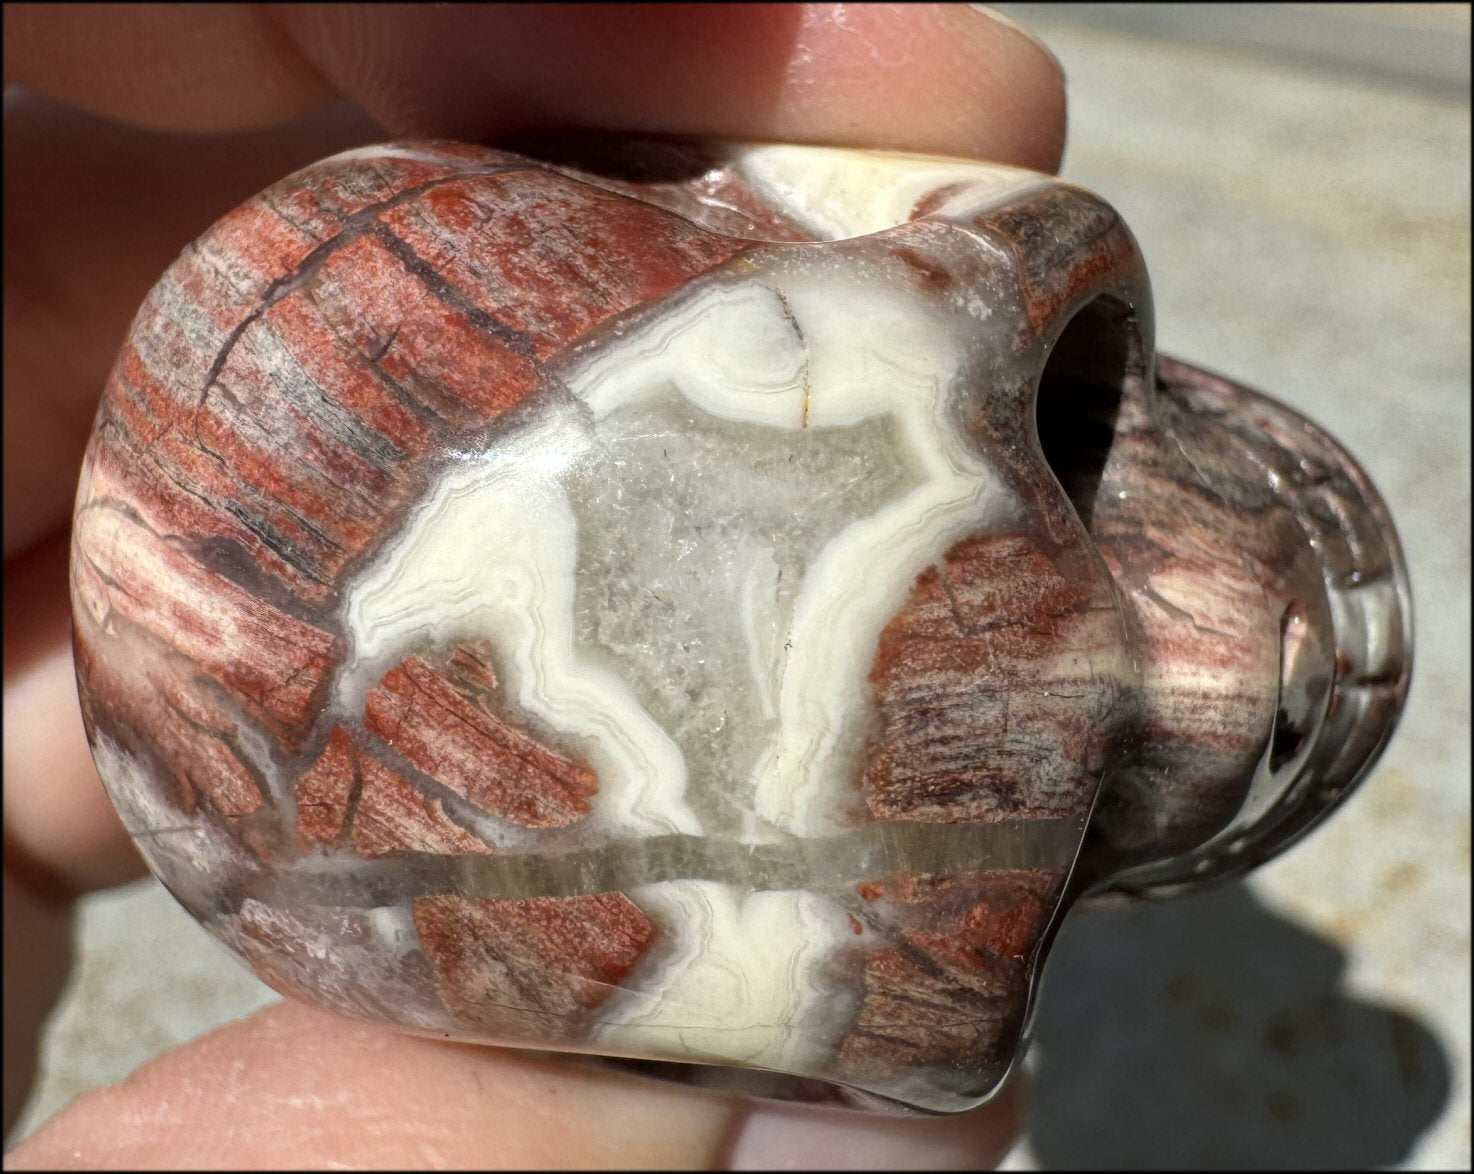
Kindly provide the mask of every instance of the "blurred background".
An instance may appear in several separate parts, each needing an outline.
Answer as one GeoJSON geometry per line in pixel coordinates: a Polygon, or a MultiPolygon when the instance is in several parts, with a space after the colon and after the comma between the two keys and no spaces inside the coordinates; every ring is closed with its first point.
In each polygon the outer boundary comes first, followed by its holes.
{"type": "MultiPolygon", "coordinates": [[[[1004,1169],[1466,1168],[1470,1165],[1470,7],[1461,4],[1003,4],[997,8],[1041,35],[1066,67],[1072,126],[1063,174],[1110,199],[1138,235],[1154,280],[1160,349],[1266,389],[1328,427],[1365,465],[1398,519],[1414,586],[1417,658],[1409,710],[1391,747],[1360,792],[1322,831],[1242,884],[1171,903],[1076,911],[1065,925],[1046,973],[1030,1060],[1032,1121],[1004,1169]]],[[[118,1080],[154,1054],[276,998],[228,957],[151,881],[84,900],[77,926],[78,968],[47,1028],[40,1082],[11,1143],[83,1090],[118,1080]]]]}

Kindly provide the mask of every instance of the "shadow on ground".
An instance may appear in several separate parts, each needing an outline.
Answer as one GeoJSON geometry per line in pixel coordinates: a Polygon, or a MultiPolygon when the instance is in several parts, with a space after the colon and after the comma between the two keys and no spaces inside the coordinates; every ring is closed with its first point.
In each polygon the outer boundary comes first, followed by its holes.
{"type": "Polygon", "coordinates": [[[1237,885],[1161,904],[1078,909],[1066,920],[1047,966],[1035,1026],[1029,1141],[1042,1169],[1365,1169],[1397,1163],[1439,1114],[1450,1094],[1450,1065],[1431,1031],[1403,1013],[1357,1000],[1342,989],[1345,953],[1268,911],[1244,886],[1237,885]]]}

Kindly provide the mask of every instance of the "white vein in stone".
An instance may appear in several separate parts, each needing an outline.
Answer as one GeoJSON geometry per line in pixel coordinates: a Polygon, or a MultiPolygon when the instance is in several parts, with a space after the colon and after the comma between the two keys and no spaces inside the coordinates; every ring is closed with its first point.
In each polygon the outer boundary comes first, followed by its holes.
{"type": "Polygon", "coordinates": [[[637,888],[629,895],[660,924],[674,932],[675,951],[654,974],[641,981],[641,992],[624,992],[602,1011],[596,1037],[603,1047],[638,1054],[673,1054],[801,1072],[815,1064],[845,1009],[835,1005],[832,985],[818,980],[819,966],[852,932],[846,913],[831,901],[807,891],[750,891],[713,881],[673,881],[637,888]]]}
{"type": "Polygon", "coordinates": [[[911,220],[913,208],[923,197],[949,187],[957,187],[932,214],[945,219],[967,219],[1021,191],[1039,184],[1044,177],[1032,171],[995,164],[971,164],[941,157],[841,148],[773,144],[727,146],[724,151],[734,168],[777,209],[824,240],[840,240],[879,232],[911,220]]]}
{"type": "Polygon", "coordinates": [[[454,639],[488,639],[497,651],[508,695],[521,709],[560,731],[586,741],[588,759],[600,778],[595,810],[611,826],[640,834],[699,833],[701,827],[682,802],[686,774],[679,750],[612,673],[580,661],[574,651],[572,620],[576,541],[576,523],[559,480],[562,469],[589,444],[585,425],[566,407],[498,443],[491,452],[456,467],[443,476],[397,538],[347,593],[343,621],[351,643],[350,667],[338,681],[338,704],[346,714],[361,713],[364,696],[382,673],[412,646],[454,639]]]}

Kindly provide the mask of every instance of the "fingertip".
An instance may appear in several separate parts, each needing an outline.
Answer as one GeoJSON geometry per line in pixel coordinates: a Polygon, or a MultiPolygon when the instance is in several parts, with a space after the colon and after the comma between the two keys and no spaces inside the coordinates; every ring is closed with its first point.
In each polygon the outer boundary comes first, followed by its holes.
{"type": "Polygon", "coordinates": [[[791,50],[783,88],[770,113],[770,138],[978,158],[1045,171],[1056,170],[1063,152],[1066,101],[1063,72],[1053,55],[1017,24],[967,4],[804,4],[801,29],[791,50]]]}
{"type": "Polygon", "coordinates": [[[1022,1100],[1016,1085],[1010,1086],[983,1108],[949,1117],[890,1117],[844,1110],[756,1103],[735,1132],[725,1160],[726,1170],[976,1170],[993,1168],[1008,1151],[1021,1124],[1022,1100]]]}
{"type": "Polygon", "coordinates": [[[784,140],[970,156],[1045,170],[1056,168],[1063,148],[1065,97],[1062,71],[1052,55],[1016,24],[963,4],[549,5],[443,8],[409,13],[398,7],[294,6],[282,14],[283,26],[320,72],[394,134],[488,139],[517,132],[578,127],[739,139],[784,140]]]}
{"type": "Polygon", "coordinates": [[[81,716],[71,650],[65,536],[57,536],[5,564],[4,823],[8,861],[25,875],[43,897],[62,898],[131,881],[144,874],[143,863],[106,795],[91,758],[81,716]]]}
{"type": "Polygon", "coordinates": [[[1061,62],[1040,38],[1016,21],[983,4],[967,3],[944,5],[945,19],[956,26],[959,45],[978,65],[967,92],[973,101],[967,103],[958,132],[959,148],[956,153],[1054,173],[1062,161],[1067,129],[1067,79],[1061,62]]]}
{"type": "Polygon", "coordinates": [[[965,3],[959,6],[985,18],[1005,31],[1023,39],[1028,45],[1018,47],[1016,51],[1023,57],[1029,56],[1029,49],[1043,58],[1043,63],[1063,80],[1066,76],[1063,64],[1044,41],[1025,25],[990,5],[982,3],[965,3]]]}

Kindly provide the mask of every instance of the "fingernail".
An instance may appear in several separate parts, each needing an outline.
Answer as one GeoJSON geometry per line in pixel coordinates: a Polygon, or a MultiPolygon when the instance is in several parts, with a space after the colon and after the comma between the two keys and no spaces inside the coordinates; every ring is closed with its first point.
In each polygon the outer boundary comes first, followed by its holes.
{"type": "Polygon", "coordinates": [[[791,1108],[762,1104],[752,1110],[729,1149],[728,1170],[972,1170],[991,1168],[1004,1154],[1009,1140],[1001,1136],[996,1117],[985,1110],[949,1118],[894,1118],[837,1109],[791,1108]]]}
{"type": "Polygon", "coordinates": [[[1038,48],[1053,64],[1060,74],[1064,75],[1063,65],[1047,44],[1028,28],[1017,21],[992,7],[981,3],[970,3],[966,6],[981,16],[986,17],[1000,25],[1022,35],[1038,48]]]}

